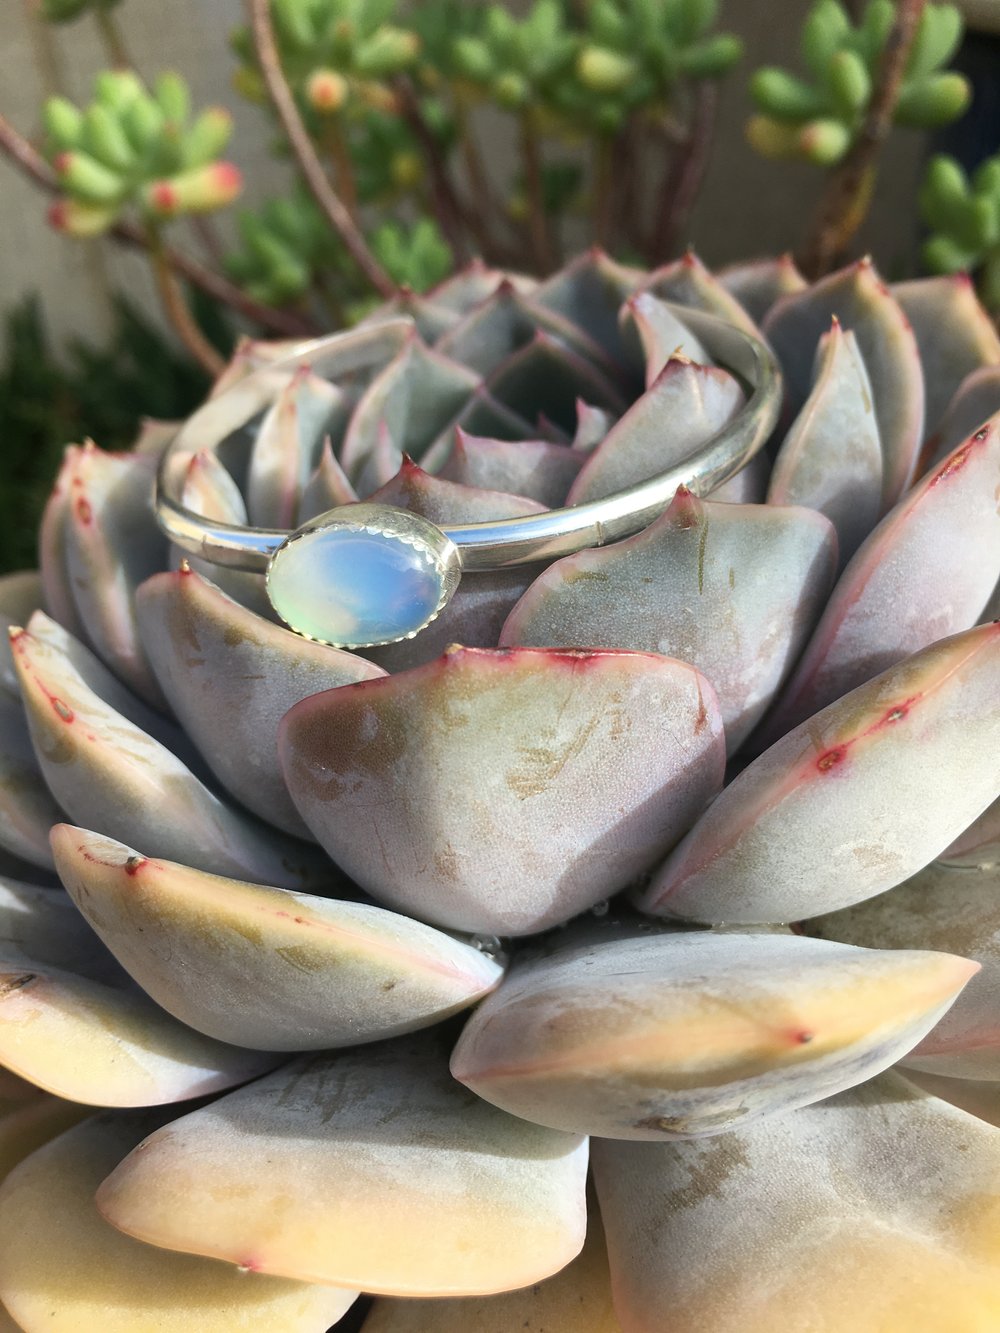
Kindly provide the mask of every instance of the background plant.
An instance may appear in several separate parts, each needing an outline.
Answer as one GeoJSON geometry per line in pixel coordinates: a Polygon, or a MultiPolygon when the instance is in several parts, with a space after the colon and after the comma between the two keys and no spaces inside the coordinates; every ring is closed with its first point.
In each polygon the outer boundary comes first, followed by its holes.
{"type": "MultiPolygon", "coordinates": [[[[192,293],[201,293],[248,331],[295,337],[358,319],[379,299],[428,290],[453,267],[476,255],[496,265],[545,273],[589,240],[624,260],[654,266],[679,253],[710,152],[718,82],[740,59],[740,41],[721,26],[718,0],[538,0],[517,18],[503,4],[427,0],[404,7],[390,0],[248,0],[248,24],[232,35],[234,86],[269,119],[273,152],[290,164],[288,188],[216,233],[207,214],[231,207],[240,192],[239,172],[224,157],[232,122],[222,107],[192,110],[185,80],[169,70],[145,82],[131,67],[115,0],[46,0],[39,10],[45,21],[97,23],[112,67],[96,75],[92,100],[84,107],[53,97],[43,108],[44,139],[36,146],[0,117],[0,148],[53,197],[49,221],[73,239],[102,235],[149,253],[166,315],[192,358],[214,375],[235,334],[216,317],[213,340],[191,310],[192,293]],[[509,125],[517,148],[507,176],[486,156],[484,129],[499,116],[509,125]],[[193,221],[202,244],[198,255],[173,243],[178,217],[193,221]]],[[[801,31],[802,75],[767,67],[751,77],[758,113],[747,130],[755,148],[820,164],[829,174],[823,200],[797,258],[815,276],[842,259],[869,206],[880,153],[892,125],[937,125],[962,111],[969,92],[963,76],[945,69],[961,40],[962,20],[955,6],[873,0],[854,20],[837,0],[817,0],[801,31]]],[[[927,259],[934,268],[975,266],[990,285],[988,203],[937,207],[927,259]]],[[[70,435],[102,434],[100,419],[86,417],[70,435]]],[[[172,417],[188,409],[186,399],[166,411],[172,417]]]]}

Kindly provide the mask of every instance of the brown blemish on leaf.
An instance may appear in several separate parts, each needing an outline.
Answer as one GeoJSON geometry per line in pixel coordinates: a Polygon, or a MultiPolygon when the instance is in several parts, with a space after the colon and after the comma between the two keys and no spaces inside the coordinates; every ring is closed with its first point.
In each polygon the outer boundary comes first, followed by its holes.
{"type": "Polygon", "coordinates": [[[696,1206],[707,1199],[721,1196],[725,1186],[735,1172],[751,1169],[751,1162],[746,1149],[736,1136],[726,1136],[709,1140],[699,1145],[699,1155],[697,1159],[692,1156],[688,1164],[688,1183],[671,1192],[671,1207],[680,1210],[696,1206]]]}
{"type": "Polygon", "coordinates": [[[839,746],[828,750],[823,753],[816,762],[816,769],[821,772],[826,772],[843,762],[847,756],[847,746],[839,746]]]}
{"type": "Polygon", "coordinates": [[[0,998],[4,998],[8,995],[17,991],[29,985],[37,979],[37,975],[32,973],[22,973],[0,976],[0,998]]]}
{"type": "Polygon", "coordinates": [[[137,854],[128,857],[124,864],[125,874],[131,877],[136,875],[139,870],[147,863],[148,858],[137,854]]]}

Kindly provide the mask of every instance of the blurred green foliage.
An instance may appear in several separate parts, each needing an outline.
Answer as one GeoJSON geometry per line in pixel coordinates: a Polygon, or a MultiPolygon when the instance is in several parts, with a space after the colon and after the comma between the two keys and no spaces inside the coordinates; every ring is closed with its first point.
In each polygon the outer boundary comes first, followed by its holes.
{"type": "MultiPolygon", "coordinates": [[[[152,323],[124,299],[116,300],[113,334],[103,346],[75,339],[60,356],[54,352],[38,300],[30,296],[8,312],[4,318],[2,360],[0,364],[0,438],[5,472],[0,490],[0,572],[36,565],[35,536],[38,520],[66,444],[92,438],[99,446],[113,450],[127,448],[136,437],[142,418],[177,419],[192,411],[205,396],[208,378],[170,343],[152,323]]],[[[210,302],[194,302],[202,326],[219,347],[229,347],[233,339],[226,322],[210,302]]]]}

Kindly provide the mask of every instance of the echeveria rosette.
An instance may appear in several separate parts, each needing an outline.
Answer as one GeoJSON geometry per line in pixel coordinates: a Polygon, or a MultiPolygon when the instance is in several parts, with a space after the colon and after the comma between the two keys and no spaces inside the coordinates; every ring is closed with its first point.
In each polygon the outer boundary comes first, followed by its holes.
{"type": "Polygon", "coordinates": [[[141,1329],[146,1306],[179,1332],[246,1325],[318,1333],[369,1291],[366,1333],[490,1333],[533,1321],[566,1333],[652,1333],[775,1327],[857,1328],[869,1332],[947,1309],[964,1333],[1000,1317],[1000,1266],[991,1237],[1000,1204],[995,891],[1000,830],[1000,634],[997,629],[1000,348],[964,279],[885,285],[867,260],[808,288],[787,258],[711,274],[693,255],[647,274],[590,252],[544,283],[474,264],[421,295],[407,293],[290,371],[280,364],[295,345],[246,342],[179,437],[184,502],[213,520],[290,527],[357,499],[397,505],[444,525],[523,515],[613,492],[681,460],[740,411],[746,392],[683,323],[686,304],[766,335],[785,364],[788,411],[768,450],[711,496],[681,490],[648,529],[623,542],[540,564],[466,576],[443,614],[415,639],[353,654],[292,635],[270,613],[260,576],[184,559],[158,535],[149,501],[156,457],[179,427],[150,426],[129,454],[70,447],[40,532],[40,571],[0,582],[0,611],[12,635],[0,663],[0,1066],[0,1296],[23,1329],[141,1329]],[[604,1227],[585,1181],[589,1136],[604,1227]],[[59,1246],[41,1244],[55,1207],[59,1246]]]}

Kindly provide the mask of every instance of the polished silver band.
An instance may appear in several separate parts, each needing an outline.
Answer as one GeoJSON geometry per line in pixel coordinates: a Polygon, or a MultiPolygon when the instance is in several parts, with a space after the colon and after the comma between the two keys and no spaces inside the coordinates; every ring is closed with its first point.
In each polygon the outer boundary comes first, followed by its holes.
{"type": "MultiPolygon", "coordinates": [[[[748,401],[736,417],[692,455],[660,475],[603,499],[533,515],[443,528],[442,533],[455,545],[462,571],[489,570],[554,558],[629,536],[647,526],[670,503],[679,485],[705,496],[741,469],[764,444],[778,419],[782,394],[781,373],[770,349],[748,333],[711,315],[674,305],[672,312],[696,334],[719,365],[739,376],[749,389],[748,401]]],[[[266,407],[274,393],[275,377],[307,363],[315,373],[332,378],[367,368],[390,357],[413,328],[409,319],[397,319],[301,344],[287,358],[258,369],[194,413],[164,453],[157,478],[156,511],[161,528],[177,547],[212,564],[243,570],[265,573],[273,554],[289,540],[290,532],[214,523],[181,503],[185,461],[191,450],[211,449],[266,407]]]]}

